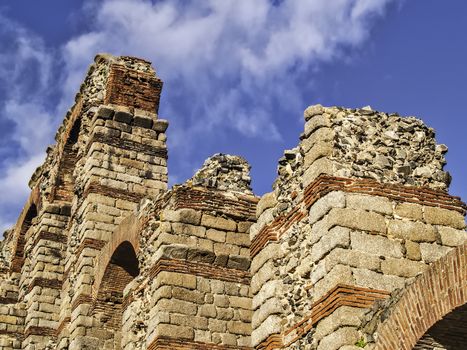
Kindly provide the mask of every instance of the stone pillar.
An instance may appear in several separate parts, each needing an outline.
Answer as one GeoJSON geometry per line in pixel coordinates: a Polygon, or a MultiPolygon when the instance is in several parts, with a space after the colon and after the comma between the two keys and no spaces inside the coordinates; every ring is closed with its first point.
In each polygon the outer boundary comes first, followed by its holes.
{"type": "Polygon", "coordinates": [[[248,164],[240,158],[226,155],[217,155],[207,160],[203,168],[193,178],[183,185],[174,187],[170,192],[155,202],[146,205],[147,218],[143,215],[142,244],[145,248],[140,257],[142,269],[140,278],[127,291],[128,306],[124,315],[125,349],[143,348],[152,349],[164,348],[217,349],[250,349],[251,320],[249,240],[247,231],[252,223],[257,199],[252,195],[249,184],[248,164]]]}
{"type": "Polygon", "coordinates": [[[299,147],[285,153],[279,164],[279,173],[274,192],[263,197],[258,205],[258,221],[250,230],[252,263],[253,321],[252,345],[259,349],[293,348],[308,349],[358,349],[373,341],[375,328],[370,321],[375,315],[375,306],[397,299],[397,295],[431,264],[467,239],[464,217],[466,207],[459,199],[448,194],[449,175],[443,171],[445,145],[436,145],[433,131],[416,118],[402,118],[395,114],[378,113],[370,109],[357,110],[312,106],[305,111],[305,128],[299,147]]]}
{"type": "Polygon", "coordinates": [[[60,342],[64,347],[69,342],[70,349],[94,349],[100,347],[104,341],[94,330],[99,328],[99,321],[95,316],[95,301],[92,297],[92,286],[94,275],[95,256],[108,241],[122,220],[136,209],[138,203],[144,196],[155,196],[167,190],[167,152],[165,131],[168,125],[167,121],[159,119],[156,113],[162,83],[155,75],[148,62],[133,58],[122,57],[115,59],[105,59],[103,63],[98,59],[96,71],[102,71],[106,78],[105,89],[101,90],[105,103],[82,112],[82,124],[86,131],[82,147],[82,156],[79,160],[75,187],[78,194],[77,200],[73,204],[70,228],[68,258],[65,266],[67,281],[62,293],[65,305],[69,306],[68,312],[61,315],[60,342]]]}

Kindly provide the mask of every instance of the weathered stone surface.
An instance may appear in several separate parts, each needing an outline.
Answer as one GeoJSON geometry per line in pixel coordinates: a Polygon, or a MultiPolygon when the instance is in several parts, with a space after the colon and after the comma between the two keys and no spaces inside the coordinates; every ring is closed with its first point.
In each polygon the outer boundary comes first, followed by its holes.
{"type": "Polygon", "coordinates": [[[381,269],[384,274],[390,275],[394,275],[404,277],[414,277],[426,270],[428,266],[422,262],[417,262],[405,259],[399,259],[387,258],[381,262],[381,269]]]}
{"type": "Polygon", "coordinates": [[[356,328],[352,327],[342,327],[335,332],[323,338],[319,344],[317,350],[337,350],[342,346],[350,344],[354,344],[360,337],[359,333],[356,328]]]}
{"type": "Polygon", "coordinates": [[[354,209],[361,209],[369,211],[373,211],[378,213],[387,215],[391,215],[393,211],[392,204],[388,199],[383,197],[366,195],[354,194],[347,194],[346,199],[347,207],[354,209]]]}
{"type": "Polygon", "coordinates": [[[421,243],[420,246],[421,256],[423,261],[427,263],[431,263],[437,260],[448,253],[452,248],[436,244],[437,243],[421,243]]]}
{"type": "Polygon", "coordinates": [[[314,224],[315,222],[319,220],[333,208],[344,208],[346,204],[345,196],[343,192],[337,191],[339,192],[332,192],[321,198],[310,208],[310,214],[308,219],[310,224],[314,224]]]}
{"type": "Polygon", "coordinates": [[[386,233],[386,224],[385,220],[383,216],[379,214],[374,212],[370,212],[360,209],[335,208],[330,211],[328,221],[332,225],[337,225],[347,227],[353,229],[384,234],[386,233]]]}
{"type": "Polygon", "coordinates": [[[351,246],[354,250],[382,256],[387,256],[397,258],[402,258],[402,246],[400,242],[395,240],[388,239],[385,237],[358,232],[352,232],[350,236],[351,238],[351,246]]]}
{"type": "Polygon", "coordinates": [[[395,206],[394,213],[395,215],[404,218],[412,219],[415,220],[420,221],[423,219],[422,206],[417,204],[407,203],[399,203],[395,206]]]}
{"type": "Polygon", "coordinates": [[[436,239],[436,232],[434,227],[430,225],[426,225],[419,222],[406,221],[398,220],[390,220],[388,227],[388,236],[405,239],[417,242],[434,242],[436,239]]]}
{"type": "Polygon", "coordinates": [[[423,215],[425,222],[435,225],[441,225],[448,226],[453,228],[462,229],[466,229],[466,224],[463,215],[458,212],[441,208],[431,207],[424,207],[424,211],[423,215]]]}
{"type": "Polygon", "coordinates": [[[455,229],[453,228],[441,226],[437,228],[440,235],[442,245],[451,246],[453,247],[461,245],[467,240],[467,232],[464,230],[455,229]]]}
{"type": "Polygon", "coordinates": [[[204,214],[201,219],[201,225],[204,226],[226,231],[235,231],[236,229],[236,225],[235,221],[227,219],[220,217],[216,217],[206,214],[204,214]]]}

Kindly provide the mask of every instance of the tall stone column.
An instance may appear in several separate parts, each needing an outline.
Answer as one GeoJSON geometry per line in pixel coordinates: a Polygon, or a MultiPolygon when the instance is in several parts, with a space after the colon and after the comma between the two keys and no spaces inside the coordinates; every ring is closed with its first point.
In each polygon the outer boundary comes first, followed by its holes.
{"type": "Polygon", "coordinates": [[[449,175],[443,171],[445,145],[436,145],[433,131],[416,118],[403,118],[395,114],[379,113],[368,108],[357,110],[338,108],[324,108],[318,105],[310,107],[305,111],[305,129],[298,147],[285,153],[279,164],[279,176],[274,186],[274,192],[263,196],[258,205],[258,222],[250,229],[252,265],[252,291],[253,295],[252,342],[257,349],[357,349],[373,342],[376,335],[375,321],[386,307],[395,301],[402,290],[430,265],[466,239],[464,215],[466,207],[459,199],[448,194],[449,175]]]}
{"type": "MultiPolygon", "coordinates": [[[[100,342],[105,335],[93,332],[95,324],[103,321],[96,318],[91,288],[95,273],[94,268],[96,254],[112,237],[113,233],[122,220],[136,209],[138,203],[144,196],[155,196],[167,189],[167,153],[165,131],[169,124],[164,120],[158,119],[157,112],[162,82],[155,75],[148,62],[128,57],[111,58],[98,56],[95,68],[91,70],[91,78],[87,85],[101,86],[99,94],[105,98],[82,113],[84,134],[81,152],[82,156],[77,164],[75,189],[78,195],[77,200],[73,203],[68,242],[68,257],[65,267],[66,280],[62,294],[64,304],[69,306],[68,312],[62,313],[59,340],[64,347],[69,342],[70,349],[94,349],[100,347],[100,342]],[[104,80],[104,86],[98,85],[99,79],[104,80]],[[94,72],[100,73],[93,77],[94,72]]],[[[115,339],[115,348],[119,347],[119,340],[115,339]]]]}

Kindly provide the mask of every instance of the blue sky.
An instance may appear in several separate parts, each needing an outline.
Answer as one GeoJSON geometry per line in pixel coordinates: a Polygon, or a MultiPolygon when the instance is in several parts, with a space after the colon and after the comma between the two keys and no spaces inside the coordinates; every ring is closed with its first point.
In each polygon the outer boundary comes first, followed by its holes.
{"type": "Polygon", "coordinates": [[[27,183],[33,171],[44,159],[46,146],[53,143],[53,137],[95,54],[99,52],[139,56],[150,60],[165,84],[160,109],[160,117],[169,120],[169,170],[171,183],[183,182],[213,153],[220,152],[243,155],[252,165],[253,188],[257,194],[268,192],[276,176],[277,161],[284,149],[295,147],[303,127],[302,113],[306,106],[317,103],[350,107],[371,106],[378,110],[418,116],[437,131],[437,142],[449,145],[447,168],[454,178],[449,192],[467,199],[466,118],[463,103],[467,97],[467,3],[463,0],[296,0],[151,1],[143,0],[64,1],[60,0],[12,0],[0,2],[0,230],[14,223],[29,192],[27,183]]]}

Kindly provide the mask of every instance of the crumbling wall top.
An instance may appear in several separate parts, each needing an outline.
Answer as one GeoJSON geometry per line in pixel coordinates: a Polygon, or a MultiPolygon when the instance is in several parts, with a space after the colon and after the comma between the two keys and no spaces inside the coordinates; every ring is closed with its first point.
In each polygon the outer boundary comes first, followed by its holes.
{"type": "Polygon", "coordinates": [[[250,166],[244,158],[232,155],[218,153],[207,159],[200,170],[199,169],[189,181],[194,186],[213,187],[222,190],[227,190],[252,194],[250,172],[250,166]]]}

